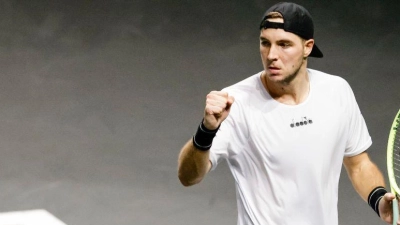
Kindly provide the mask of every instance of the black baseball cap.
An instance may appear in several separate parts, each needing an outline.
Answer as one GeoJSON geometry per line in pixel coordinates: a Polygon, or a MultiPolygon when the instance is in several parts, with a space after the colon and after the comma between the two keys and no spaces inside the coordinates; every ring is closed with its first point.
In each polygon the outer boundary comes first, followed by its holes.
{"type": "MultiPolygon", "coordinates": [[[[306,40],[313,39],[314,33],[314,27],[311,15],[304,7],[294,3],[286,2],[281,2],[276,4],[271,7],[264,13],[263,18],[260,25],[260,30],[268,28],[283,29],[287,32],[290,32],[295,34],[306,40]],[[281,14],[284,22],[282,23],[271,22],[267,20],[267,15],[272,12],[277,12],[281,14]]],[[[323,54],[314,42],[313,48],[309,56],[312,57],[322,58],[323,54]]]]}

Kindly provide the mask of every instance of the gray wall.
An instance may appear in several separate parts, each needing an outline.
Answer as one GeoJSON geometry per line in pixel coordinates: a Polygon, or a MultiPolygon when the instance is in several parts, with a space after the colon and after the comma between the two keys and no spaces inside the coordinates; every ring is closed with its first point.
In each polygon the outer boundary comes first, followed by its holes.
{"type": "MultiPolygon", "coordinates": [[[[0,5],[0,124],[0,212],[44,208],[68,224],[90,225],[95,224],[143,225],[152,224],[236,224],[236,206],[233,180],[225,164],[221,165],[200,184],[190,188],[183,188],[177,179],[176,168],[177,155],[181,147],[192,135],[201,119],[205,96],[209,91],[225,87],[262,70],[258,49],[258,27],[262,14],[274,1],[244,1],[236,0],[206,1],[162,0],[112,1],[55,0],[51,1],[1,0],[0,5]]],[[[400,44],[399,1],[295,1],[304,5],[314,17],[316,30],[316,42],[326,56],[322,59],[310,59],[309,67],[344,77],[352,86],[374,142],[369,154],[386,175],[385,155],[388,129],[400,104],[400,69],[399,60],[400,44]]],[[[344,172],[340,183],[339,218],[341,225],[382,224],[368,205],[361,200],[352,188],[344,172]]]]}

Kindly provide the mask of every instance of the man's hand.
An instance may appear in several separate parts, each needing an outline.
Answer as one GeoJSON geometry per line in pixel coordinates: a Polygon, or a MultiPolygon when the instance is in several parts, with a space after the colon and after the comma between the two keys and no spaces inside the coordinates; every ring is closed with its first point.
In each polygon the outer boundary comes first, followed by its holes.
{"type": "MultiPolygon", "coordinates": [[[[392,200],[395,199],[395,195],[391,193],[386,193],[383,197],[379,202],[379,212],[381,219],[389,224],[392,224],[393,217],[392,200]]],[[[400,225],[400,222],[398,221],[397,220],[397,224],[400,225]]]]}
{"type": "Polygon", "coordinates": [[[204,119],[203,123],[206,128],[212,130],[213,130],[217,129],[222,122],[226,119],[229,114],[230,108],[234,101],[234,100],[233,96],[229,96],[227,92],[215,91],[211,91],[207,96],[206,100],[206,104],[204,114],[204,119]]]}

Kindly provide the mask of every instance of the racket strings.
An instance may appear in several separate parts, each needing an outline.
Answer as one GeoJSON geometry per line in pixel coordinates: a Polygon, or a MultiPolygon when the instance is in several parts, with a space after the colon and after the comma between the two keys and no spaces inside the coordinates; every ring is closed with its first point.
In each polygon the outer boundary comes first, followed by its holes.
{"type": "Polygon", "coordinates": [[[398,133],[396,128],[396,133],[394,137],[393,144],[393,167],[394,174],[396,181],[396,183],[400,184],[400,133],[399,131],[398,133]]]}

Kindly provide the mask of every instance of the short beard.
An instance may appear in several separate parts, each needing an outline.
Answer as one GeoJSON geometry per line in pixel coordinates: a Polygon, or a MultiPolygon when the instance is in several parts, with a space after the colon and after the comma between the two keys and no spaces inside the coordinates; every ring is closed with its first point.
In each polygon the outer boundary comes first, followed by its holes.
{"type": "Polygon", "coordinates": [[[282,85],[285,86],[289,85],[296,77],[297,77],[300,70],[304,62],[302,62],[299,67],[298,67],[296,71],[295,71],[291,74],[282,80],[278,82],[282,85]]]}

